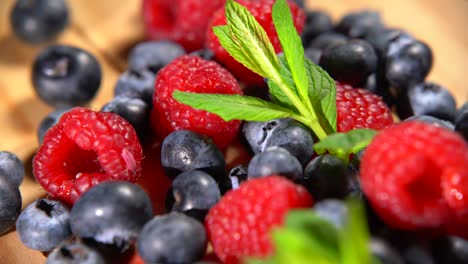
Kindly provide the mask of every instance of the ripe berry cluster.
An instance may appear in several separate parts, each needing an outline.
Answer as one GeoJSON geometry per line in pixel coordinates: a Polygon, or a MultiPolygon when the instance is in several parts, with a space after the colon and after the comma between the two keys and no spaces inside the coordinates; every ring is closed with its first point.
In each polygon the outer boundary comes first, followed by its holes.
{"type": "MultiPolygon", "coordinates": [[[[439,85],[424,81],[432,66],[433,54],[428,45],[404,31],[386,27],[377,12],[367,10],[347,14],[336,24],[325,12],[307,9],[301,1],[288,1],[294,26],[301,35],[306,57],[321,66],[336,82],[336,130],[341,133],[363,128],[378,130],[371,142],[349,157],[314,152],[318,137],[304,124],[291,118],[276,118],[264,122],[231,120],[226,121],[214,114],[185,105],[173,98],[174,90],[203,94],[247,95],[273,101],[264,80],[232,58],[220,43],[211,27],[226,24],[224,1],[200,0],[143,0],[143,19],[149,40],[136,45],[129,54],[127,70],[122,73],[115,86],[113,98],[97,112],[85,107],[97,92],[102,77],[99,63],[92,54],[75,47],[59,45],[49,46],[38,56],[33,66],[33,86],[40,99],[57,108],[43,120],[38,130],[39,148],[33,160],[33,176],[50,195],[33,202],[21,212],[21,195],[19,189],[24,173],[23,162],[11,152],[0,152],[0,236],[14,226],[22,242],[28,247],[49,253],[46,263],[194,263],[201,261],[240,263],[249,258],[269,258],[282,245],[272,240],[271,232],[284,225],[286,216],[294,209],[308,209],[338,230],[343,229],[351,217],[344,200],[353,196],[365,205],[370,236],[368,252],[383,263],[468,263],[468,103],[456,110],[455,100],[448,90],[439,85]],[[392,108],[402,121],[394,122],[392,108]]],[[[42,12],[53,0],[45,0],[26,6],[19,0],[12,13],[12,27],[20,38],[33,42],[49,39],[63,30],[68,20],[68,10],[63,6],[54,12],[42,12]],[[45,15],[57,17],[61,27],[49,28],[43,22],[45,15]],[[23,20],[33,17],[38,25],[36,32],[26,31],[23,20]]],[[[238,0],[255,18],[264,29],[277,54],[282,48],[272,18],[273,0],[238,0]]]]}

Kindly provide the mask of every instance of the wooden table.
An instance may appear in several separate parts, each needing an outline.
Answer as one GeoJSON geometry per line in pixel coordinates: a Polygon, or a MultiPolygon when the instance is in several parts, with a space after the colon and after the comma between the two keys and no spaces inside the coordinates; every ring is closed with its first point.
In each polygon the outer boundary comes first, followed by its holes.
{"type": "MultiPolygon", "coordinates": [[[[72,21],[70,26],[56,41],[36,46],[32,46],[21,43],[11,34],[8,19],[13,0],[0,0],[0,123],[3,127],[0,131],[0,149],[14,152],[24,160],[28,173],[21,187],[24,207],[45,192],[35,183],[30,173],[31,156],[38,145],[36,131],[40,120],[53,110],[36,98],[30,80],[32,62],[40,50],[50,44],[55,43],[71,44],[85,49],[96,55],[103,68],[103,80],[101,88],[91,107],[98,109],[112,96],[113,88],[119,74],[126,68],[126,55],[132,46],[143,39],[143,32],[139,0],[116,1],[110,0],[68,0],[72,10],[72,21]]],[[[398,0],[388,1],[366,0],[328,0],[326,1],[308,1],[309,7],[328,11],[336,21],[346,12],[367,8],[375,9],[381,11],[385,22],[389,25],[405,29],[418,38],[430,44],[435,55],[434,66],[428,79],[442,84],[452,91],[456,97],[459,105],[468,100],[467,69],[468,65],[468,1],[464,0],[398,0]]],[[[44,263],[45,258],[40,252],[28,249],[19,242],[15,231],[0,237],[0,263],[10,264],[15,263],[27,264],[44,263]]]]}

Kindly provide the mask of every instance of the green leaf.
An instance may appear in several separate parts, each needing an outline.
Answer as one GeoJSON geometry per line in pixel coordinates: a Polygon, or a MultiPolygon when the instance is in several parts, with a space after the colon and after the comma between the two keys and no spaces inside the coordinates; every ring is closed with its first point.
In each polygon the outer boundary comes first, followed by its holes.
{"type": "Polygon", "coordinates": [[[364,207],[362,203],[357,200],[348,200],[347,203],[349,215],[349,221],[347,221],[347,225],[340,233],[339,245],[341,257],[341,264],[356,264],[371,263],[371,256],[369,248],[369,234],[366,221],[364,207]]]}
{"type": "Polygon", "coordinates": [[[172,95],[174,99],[182,103],[197,109],[208,111],[218,115],[226,121],[235,120],[257,121],[264,122],[272,119],[279,118],[292,117],[294,114],[290,110],[255,97],[243,96],[235,94],[209,94],[184,92],[175,90],[172,95]]]}
{"type": "Polygon", "coordinates": [[[274,4],[272,10],[272,17],[282,48],[284,54],[290,69],[297,90],[296,91],[303,102],[309,104],[308,91],[308,79],[304,63],[304,50],[301,39],[298,34],[294,24],[290,10],[286,0],[277,0],[274,4]]]}
{"type": "Polygon", "coordinates": [[[329,125],[325,124],[325,122],[321,122],[321,126],[327,126],[333,130],[332,132],[336,132],[337,123],[336,102],[336,86],[335,82],[328,74],[328,73],[308,59],[306,59],[306,64],[307,72],[309,80],[309,98],[314,109],[315,109],[320,121],[325,117],[329,125]]]}
{"type": "MultiPolygon", "coordinates": [[[[268,85],[270,94],[272,98],[272,101],[285,107],[292,109],[294,109],[294,106],[288,97],[284,93],[281,89],[272,79],[268,79],[268,85]]],[[[287,64],[287,62],[283,55],[278,55],[279,67],[279,72],[285,82],[289,87],[293,87],[294,89],[292,89],[295,93],[295,84],[292,75],[287,64]]]]}
{"type": "Polygon", "coordinates": [[[314,149],[319,155],[327,152],[331,154],[341,158],[348,162],[349,154],[356,153],[367,146],[378,132],[374,130],[370,129],[355,129],[345,133],[338,133],[332,134],[325,138],[320,141],[314,145],[314,149]]]}
{"type": "Polygon", "coordinates": [[[233,40],[230,35],[231,34],[229,29],[228,26],[224,25],[225,26],[219,26],[213,27],[213,31],[216,36],[217,36],[220,43],[230,54],[233,57],[239,62],[244,65],[248,65],[249,64],[252,71],[256,72],[260,72],[262,70],[257,68],[253,69],[253,67],[257,67],[257,65],[250,63],[250,60],[239,47],[239,45],[235,42],[233,40]]]}
{"type": "Polygon", "coordinates": [[[278,63],[275,51],[265,31],[255,18],[246,8],[232,0],[227,0],[226,5],[226,18],[229,31],[225,30],[214,32],[222,36],[221,44],[232,57],[254,72],[264,77],[272,77],[278,75],[278,63]],[[228,35],[232,40],[226,41],[228,35]],[[238,54],[244,54],[241,56],[238,54]]]}

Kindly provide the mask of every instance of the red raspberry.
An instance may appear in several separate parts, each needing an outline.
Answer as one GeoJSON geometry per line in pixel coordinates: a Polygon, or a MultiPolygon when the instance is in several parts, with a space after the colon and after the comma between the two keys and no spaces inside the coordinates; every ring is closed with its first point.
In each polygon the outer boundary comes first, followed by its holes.
{"type": "Polygon", "coordinates": [[[122,180],[135,182],[140,175],[141,171],[142,149],[135,131],[129,123],[118,115],[112,113],[96,112],[81,107],[77,107],[62,115],[57,125],[49,129],[43,141],[33,160],[33,172],[36,179],[51,195],[72,205],[80,195],[98,183],[109,180],[122,180]]]}
{"type": "Polygon", "coordinates": [[[236,120],[227,122],[216,115],[205,111],[195,109],[189,106],[180,103],[173,99],[172,94],[174,90],[201,93],[241,94],[241,89],[235,78],[225,69],[215,62],[206,60],[196,56],[185,55],[176,59],[159,71],[156,79],[155,90],[153,98],[154,107],[152,113],[152,126],[154,130],[159,136],[163,138],[172,131],[180,129],[188,129],[211,137],[218,146],[223,149],[233,140],[237,133],[241,122],[236,120]]]}
{"type": "Polygon", "coordinates": [[[384,129],[380,132],[366,149],[361,164],[360,178],[363,190],[370,201],[374,209],[387,224],[396,228],[411,230],[425,228],[438,228],[449,225],[455,219],[460,222],[468,223],[468,144],[457,134],[447,129],[420,122],[403,122],[384,129]]]}
{"type": "Polygon", "coordinates": [[[177,42],[190,52],[204,47],[207,28],[214,12],[224,4],[225,0],[143,0],[143,15],[146,31],[150,38],[158,40],[167,39],[177,42]]]}
{"type": "Polygon", "coordinates": [[[223,262],[230,261],[235,262],[240,260],[245,257],[262,257],[267,256],[272,253],[273,249],[270,239],[270,232],[273,228],[281,225],[287,212],[292,209],[297,208],[311,207],[314,204],[312,198],[305,188],[292,182],[285,178],[280,176],[270,176],[251,180],[242,184],[239,189],[233,190],[225,194],[222,198],[209,212],[205,220],[205,224],[209,238],[213,247],[214,251],[223,262]]]}
{"type": "MultiPolygon", "coordinates": [[[[254,73],[232,58],[225,49],[221,46],[217,36],[213,33],[212,26],[226,25],[225,10],[224,6],[215,12],[208,30],[207,44],[210,49],[214,52],[216,60],[220,62],[238,78],[247,84],[258,85],[264,86],[262,77],[254,73]]],[[[272,13],[272,7],[275,1],[273,0],[237,0],[237,2],[248,9],[265,30],[277,53],[283,51],[274,26],[271,13],[272,13]]],[[[299,33],[303,30],[305,19],[305,14],[293,1],[289,1],[289,5],[293,18],[296,29],[299,33]]]]}
{"type": "Polygon", "coordinates": [[[380,97],[364,89],[354,88],[349,85],[336,82],[336,96],[337,118],[337,124],[338,132],[346,132],[353,129],[360,128],[369,128],[379,130],[393,124],[393,118],[390,110],[382,100],[380,97]]]}

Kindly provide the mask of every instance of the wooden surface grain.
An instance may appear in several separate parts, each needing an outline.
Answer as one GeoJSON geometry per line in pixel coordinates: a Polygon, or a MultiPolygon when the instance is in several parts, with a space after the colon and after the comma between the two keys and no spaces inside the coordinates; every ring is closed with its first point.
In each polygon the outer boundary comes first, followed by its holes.
{"type": "MultiPolygon", "coordinates": [[[[44,44],[33,46],[22,43],[11,34],[8,19],[13,0],[0,0],[0,149],[17,153],[25,162],[28,173],[21,187],[24,206],[46,193],[34,181],[31,175],[31,158],[38,145],[36,131],[39,123],[52,109],[40,101],[35,96],[30,82],[32,61],[41,49],[53,43],[71,44],[87,50],[95,55],[103,67],[103,80],[99,93],[91,104],[91,108],[98,109],[112,96],[113,87],[119,75],[126,67],[126,57],[129,50],[134,44],[144,39],[140,8],[141,0],[116,1],[110,0],[69,0],[72,12],[71,24],[64,33],[55,40],[44,44]]],[[[468,65],[468,1],[464,0],[398,0],[388,1],[366,0],[328,0],[326,1],[308,1],[308,7],[315,9],[319,9],[329,12],[336,21],[346,12],[369,8],[381,11],[384,21],[390,26],[405,29],[431,46],[434,53],[434,65],[428,79],[442,84],[454,93],[459,105],[468,100],[468,85],[466,81],[468,65]]],[[[0,238],[0,264],[21,263],[27,264],[44,263],[45,259],[42,253],[28,249],[19,242],[16,232],[12,231],[0,238]]]]}

